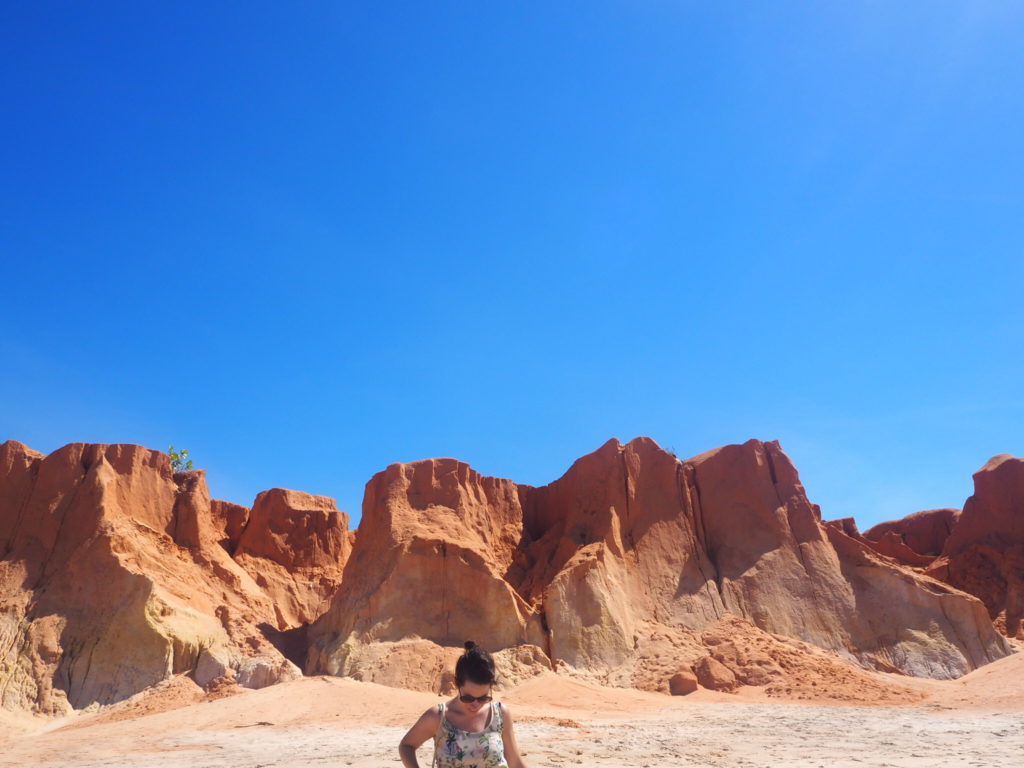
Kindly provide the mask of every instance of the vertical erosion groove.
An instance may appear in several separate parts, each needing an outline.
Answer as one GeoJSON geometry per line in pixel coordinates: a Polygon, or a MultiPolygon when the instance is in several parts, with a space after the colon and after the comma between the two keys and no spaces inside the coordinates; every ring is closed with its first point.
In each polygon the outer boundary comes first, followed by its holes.
{"type": "MultiPolygon", "coordinates": [[[[791,508],[788,502],[783,500],[779,490],[776,471],[771,451],[767,446],[762,446],[764,453],[773,489],[780,508],[785,516],[785,524],[794,543],[799,563],[806,576],[806,580],[811,590],[811,606],[813,613],[817,618],[820,633],[827,637],[831,636],[830,623],[826,621],[821,605],[830,604],[829,595],[819,595],[818,588],[820,582],[816,579],[813,571],[808,564],[805,552],[805,542],[798,539],[790,519],[791,508]]],[[[821,541],[831,547],[838,558],[839,553],[832,544],[827,534],[821,536],[821,541]]],[[[773,631],[770,627],[757,625],[762,629],[769,631],[773,631]]],[[[839,621],[841,629],[846,633],[846,627],[839,621]]],[[[832,648],[839,649],[836,645],[832,643],[832,648]]],[[[819,535],[821,523],[815,522],[819,527],[819,535]]],[[[848,645],[844,638],[843,645],[848,645]]]]}
{"type": "Polygon", "coordinates": [[[704,521],[701,496],[696,474],[697,470],[695,466],[679,463],[677,470],[677,478],[693,513],[694,531],[694,553],[698,568],[704,580],[705,587],[709,592],[716,619],[721,617],[713,595],[707,585],[712,582],[718,595],[718,601],[722,607],[726,607],[725,597],[722,591],[721,576],[708,544],[704,521]],[[709,579],[702,565],[705,557],[714,572],[714,577],[709,579]]]}
{"type": "Polygon", "coordinates": [[[441,610],[444,620],[444,637],[449,641],[452,639],[450,635],[450,611],[447,599],[447,549],[446,542],[441,541],[440,552],[442,560],[441,567],[441,610]]]}
{"type": "Polygon", "coordinates": [[[556,659],[554,653],[553,633],[548,624],[546,609],[546,602],[542,600],[541,602],[539,614],[541,625],[545,640],[545,646],[544,650],[548,657],[552,670],[556,670],[556,659]]]}
{"type": "Polygon", "coordinates": [[[625,513],[622,519],[624,524],[620,528],[620,532],[627,541],[623,541],[623,546],[626,547],[635,554],[636,552],[636,543],[633,537],[632,505],[630,499],[630,489],[629,466],[626,457],[625,447],[619,447],[619,453],[622,466],[624,489],[624,493],[625,513]]]}

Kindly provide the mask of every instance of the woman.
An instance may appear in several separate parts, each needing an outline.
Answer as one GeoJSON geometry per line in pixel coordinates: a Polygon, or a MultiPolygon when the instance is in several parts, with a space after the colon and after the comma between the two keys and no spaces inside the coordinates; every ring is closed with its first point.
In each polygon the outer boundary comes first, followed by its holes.
{"type": "Polygon", "coordinates": [[[496,680],[494,663],[490,654],[468,641],[463,655],[457,661],[455,671],[457,694],[451,700],[428,709],[404,737],[398,749],[404,768],[419,768],[415,750],[430,738],[434,737],[434,752],[433,765],[437,768],[526,768],[516,745],[511,715],[506,705],[492,701],[492,688],[496,680]]]}

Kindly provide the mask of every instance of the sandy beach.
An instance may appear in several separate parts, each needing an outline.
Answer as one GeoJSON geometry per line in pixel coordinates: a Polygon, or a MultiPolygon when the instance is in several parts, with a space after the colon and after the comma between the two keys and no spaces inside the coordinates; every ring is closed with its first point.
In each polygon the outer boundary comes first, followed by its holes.
{"type": "MultiPolygon", "coordinates": [[[[674,766],[897,767],[1005,765],[1012,755],[1024,754],[1024,654],[1016,654],[954,682],[897,679],[922,691],[926,698],[915,705],[879,707],[769,701],[755,688],[731,695],[700,691],[683,698],[604,687],[551,675],[540,676],[502,694],[516,717],[519,743],[531,768],[583,765],[659,768],[674,766]]],[[[365,767],[399,765],[396,744],[419,713],[438,700],[436,696],[338,678],[318,677],[228,696],[206,695],[184,677],[132,700],[94,712],[54,721],[8,719],[1,746],[0,767],[36,765],[42,768],[297,768],[316,765],[365,767]]],[[[429,766],[430,743],[419,750],[421,764],[429,766]]]]}

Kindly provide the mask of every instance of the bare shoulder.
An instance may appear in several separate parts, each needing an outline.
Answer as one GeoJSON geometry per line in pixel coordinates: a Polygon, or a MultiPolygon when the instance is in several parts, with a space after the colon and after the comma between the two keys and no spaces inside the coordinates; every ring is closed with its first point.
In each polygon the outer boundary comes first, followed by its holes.
{"type": "Polygon", "coordinates": [[[402,744],[411,746],[415,749],[430,738],[438,729],[440,722],[440,708],[436,705],[423,713],[402,740],[402,744]]]}
{"type": "Polygon", "coordinates": [[[511,711],[508,705],[504,702],[499,702],[498,704],[503,718],[506,722],[511,720],[511,711]]]}
{"type": "Polygon", "coordinates": [[[436,730],[441,721],[441,716],[440,705],[434,705],[421,714],[416,723],[413,729],[421,729],[427,727],[432,728],[436,730]]]}

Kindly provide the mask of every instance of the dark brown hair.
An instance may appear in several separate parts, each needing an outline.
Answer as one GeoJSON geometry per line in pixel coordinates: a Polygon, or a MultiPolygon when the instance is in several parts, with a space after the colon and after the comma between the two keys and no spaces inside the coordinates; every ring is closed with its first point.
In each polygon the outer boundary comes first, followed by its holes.
{"type": "Polygon", "coordinates": [[[492,685],[497,681],[494,662],[490,654],[478,646],[472,641],[466,641],[464,645],[465,651],[456,663],[455,670],[456,685],[461,688],[467,681],[480,685],[492,685]]]}

